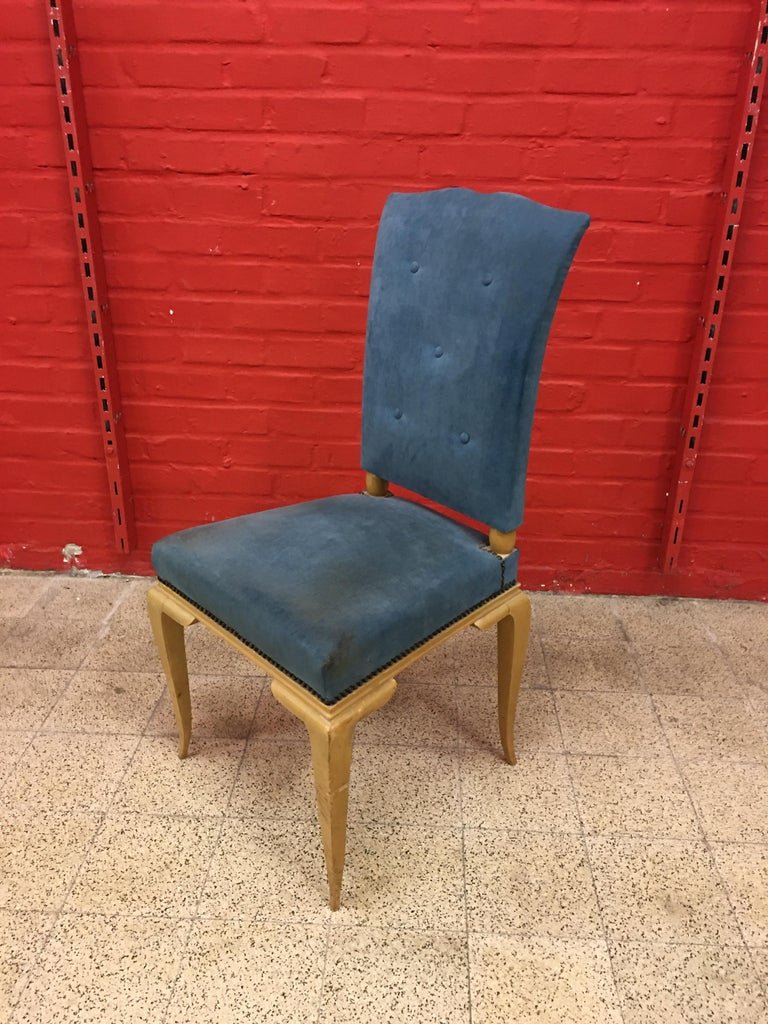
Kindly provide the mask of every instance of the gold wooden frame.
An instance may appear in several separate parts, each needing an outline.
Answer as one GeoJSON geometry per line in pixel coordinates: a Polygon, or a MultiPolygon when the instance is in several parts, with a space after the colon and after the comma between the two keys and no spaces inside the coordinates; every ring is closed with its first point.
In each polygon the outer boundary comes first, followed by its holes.
{"type": "Polygon", "coordinates": [[[149,615],[174,710],[179,734],[178,757],[187,757],[191,733],[191,704],[183,629],[199,621],[271,676],[271,692],[278,701],[304,723],[310,739],[318,812],[326,863],[331,910],[339,909],[345,854],[348,807],[348,791],[355,724],[388,702],[396,690],[396,676],[405,668],[469,625],[484,629],[497,625],[498,667],[498,712],[501,741],[506,761],[515,764],[514,722],[530,627],[530,601],[518,585],[494,597],[403,656],[336,703],[329,706],[202,611],[159,581],[148,592],[149,615]]]}

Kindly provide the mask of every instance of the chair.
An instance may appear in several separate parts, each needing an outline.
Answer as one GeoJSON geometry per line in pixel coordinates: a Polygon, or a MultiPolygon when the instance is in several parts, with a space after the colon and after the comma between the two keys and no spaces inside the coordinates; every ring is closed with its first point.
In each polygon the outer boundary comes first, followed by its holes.
{"type": "Polygon", "coordinates": [[[344,863],[352,744],[356,723],[391,700],[400,671],[463,628],[497,626],[499,726],[505,758],[514,765],[514,719],[530,624],[530,604],[517,582],[515,531],[522,519],[525,476],[534,407],[546,339],[564,280],[589,218],[583,214],[552,209],[511,193],[485,194],[454,188],[389,196],[380,221],[371,282],[364,374],[362,450],[366,492],[331,497],[187,529],[158,541],[151,552],[158,579],[148,593],[149,615],[175,710],[181,758],[188,754],[191,712],[183,629],[199,621],[269,673],[273,696],[305,724],[309,737],[332,910],[339,908],[344,863]],[[417,502],[389,494],[388,481],[490,527],[488,537],[417,502]]]}

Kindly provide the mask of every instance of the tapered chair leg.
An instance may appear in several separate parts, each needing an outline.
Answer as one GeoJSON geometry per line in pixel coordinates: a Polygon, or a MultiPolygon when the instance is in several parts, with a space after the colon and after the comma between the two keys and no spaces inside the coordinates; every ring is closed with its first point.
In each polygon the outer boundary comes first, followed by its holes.
{"type": "Polygon", "coordinates": [[[277,700],[304,722],[310,738],[319,819],[323,843],[329,889],[329,902],[332,910],[339,910],[345,857],[350,773],[355,725],[358,721],[387,702],[395,692],[396,680],[390,679],[360,688],[334,706],[327,706],[297,685],[289,685],[285,680],[273,679],[272,691],[277,700]]]}
{"type": "Polygon", "coordinates": [[[166,677],[168,690],[175,713],[179,738],[178,754],[181,759],[187,756],[191,734],[191,706],[184,637],[184,629],[196,621],[194,615],[174,599],[172,594],[160,586],[155,584],[149,591],[147,596],[149,616],[156,645],[166,677]]]}
{"type": "Polygon", "coordinates": [[[319,820],[325,856],[329,893],[329,902],[332,910],[337,910],[340,906],[342,880],[345,860],[350,772],[352,757],[354,726],[346,724],[339,727],[327,729],[308,726],[311,749],[319,820]]]}
{"type": "Polygon", "coordinates": [[[498,668],[498,716],[501,741],[506,760],[511,764],[516,764],[514,737],[515,718],[520,687],[530,631],[531,611],[530,601],[525,593],[518,591],[508,606],[508,614],[497,623],[498,668]]]}

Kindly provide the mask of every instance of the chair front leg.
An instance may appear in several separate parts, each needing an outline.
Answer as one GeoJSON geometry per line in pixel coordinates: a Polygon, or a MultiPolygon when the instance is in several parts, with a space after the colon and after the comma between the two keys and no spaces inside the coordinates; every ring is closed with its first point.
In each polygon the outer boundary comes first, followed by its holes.
{"type": "Polygon", "coordinates": [[[498,717],[501,742],[506,760],[512,765],[516,763],[514,739],[515,717],[521,681],[530,632],[531,610],[530,601],[524,591],[518,591],[507,606],[508,614],[497,623],[498,691],[498,717]]]}
{"type": "Polygon", "coordinates": [[[272,679],[272,692],[276,699],[305,723],[310,739],[318,812],[325,857],[331,910],[339,910],[346,848],[349,784],[355,725],[364,717],[385,704],[395,692],[397,682],[392,679],[371,682],[333,706],[327,706],[297,684],[291,684],[283,679],[272,679]]]}
{"type": "Polygon", "coordinates": [[[187,756],[191,734],[191,705],[184,637],[184,629],[196,621],[194,615],[177,601],[172,593],[160,584],[155,584],[149,591],[147,597],[149,616],[156,645],[166,677],[168,690],[175,713],[179,737],[178,756],[183,759],[187,756]]]}

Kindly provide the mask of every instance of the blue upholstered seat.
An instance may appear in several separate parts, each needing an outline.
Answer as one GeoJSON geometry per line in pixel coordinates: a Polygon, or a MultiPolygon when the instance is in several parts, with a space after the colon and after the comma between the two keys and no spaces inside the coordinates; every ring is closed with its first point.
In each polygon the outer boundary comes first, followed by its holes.
{"type": "Polygon", "coordinates": [[[396,498],[376,498],[358,494],[328,498],[193,528],[167,537],[154,546],[153,559],[159,578],[171,585],[329,703],[404,652],[515,581],[516,554],[503,561],[487,549],[486,537],[418,504],[396,498]]]}
{"type": "MultiPolygon", "coordinates": [[[[530,432],[544,348],[563,282],[589,218],[583,214],[553,209],[509,193],[481,194],[465,189],[445,189],[432,192],[391,195],[382,213],[372,275],[364,375],[362,462],[364,469],[506,533],[521,523],[530,432]]],[[[517,553],[503,562],[486,548],[484,537],[418,505],[396,499],[349,495],[266,512],[188,530],[158,542],[152,558],[159,577],[330,703],[456,617],[514,583],[517,553]]]]}

